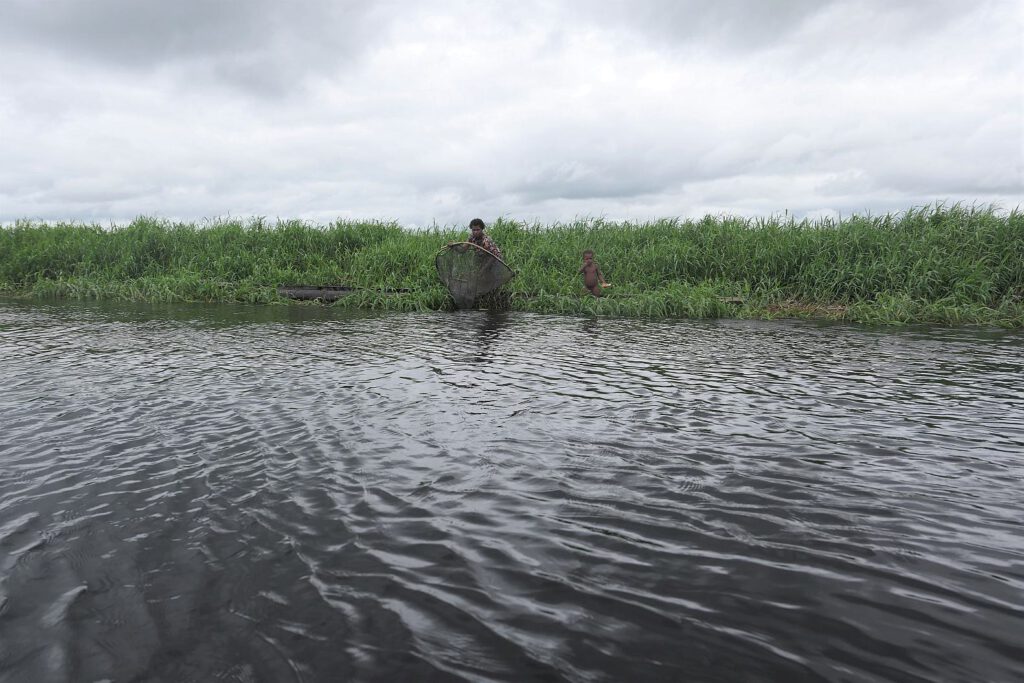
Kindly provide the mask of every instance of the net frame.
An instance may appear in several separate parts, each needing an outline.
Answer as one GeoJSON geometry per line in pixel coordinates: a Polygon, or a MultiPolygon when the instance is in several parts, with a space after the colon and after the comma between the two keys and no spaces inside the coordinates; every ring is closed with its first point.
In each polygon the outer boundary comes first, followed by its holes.
{"type": "Polygon", "coordinates": [[[489,251],[471,242],[457,242],[445,246],[435,254],[435,266],[442,282],[448,289],[458,309],[471,308],[479,297],[497,289],[512,279],[516,274],[504,261],[489,251]]]}

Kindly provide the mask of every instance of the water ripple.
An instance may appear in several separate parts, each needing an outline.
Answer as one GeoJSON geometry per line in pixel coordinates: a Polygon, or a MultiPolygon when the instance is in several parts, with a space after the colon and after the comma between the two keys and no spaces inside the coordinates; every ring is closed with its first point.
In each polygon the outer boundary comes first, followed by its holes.
{"type": "Polygon", "coordinates": [[[744,322],[646,322],[480,313],[345,317],[329,309],[177,306],[32,305],[0,302],[0,681],[41,680],[631,680],[1017,680],[1024,676],[1024,543],[1020,524],[1024,471],[1024,338],[1000,331],[876,330],[835,325],[744,322]]]}

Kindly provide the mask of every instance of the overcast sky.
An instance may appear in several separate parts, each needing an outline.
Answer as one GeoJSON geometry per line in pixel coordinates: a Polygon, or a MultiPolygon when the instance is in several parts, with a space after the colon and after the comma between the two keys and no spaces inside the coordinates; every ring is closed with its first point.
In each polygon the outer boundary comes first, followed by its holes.
{"type": "Polygon", "coordinates": [[[799,216],[895,211],[936,201],[1024,206],[1024,18],[1019,0],[541,0],[440,2],[404,0],[0,0],[0,222],[18,219],[126,221],[140,214],[187,220],[253,215],[326,221],[341,218],[395,219],[407,225],[466,224],[470,218],[563,221],[579,216],[631,219],[712,214],[767,215],[788,211],[799,216]]]}

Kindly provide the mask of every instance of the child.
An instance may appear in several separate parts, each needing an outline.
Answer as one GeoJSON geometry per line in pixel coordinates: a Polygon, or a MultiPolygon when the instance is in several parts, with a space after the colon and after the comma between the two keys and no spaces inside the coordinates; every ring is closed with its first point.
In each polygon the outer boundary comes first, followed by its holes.
{"type": "Polygon", "coordinates": [[[594,259],[594,254],[592,250],[587,250],[583,252],[583,265],[578,272],[583,274],[585,287],[593,296],[598,297],[602,296],[601,288],[611,286],[605,280],[598,264],[594,259]]]}

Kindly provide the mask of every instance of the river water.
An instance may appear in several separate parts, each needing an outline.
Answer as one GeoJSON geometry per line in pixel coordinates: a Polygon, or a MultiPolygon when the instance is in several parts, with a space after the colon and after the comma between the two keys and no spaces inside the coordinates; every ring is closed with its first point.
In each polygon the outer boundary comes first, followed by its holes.
{"type": "Polygon", "coordinates": [[[355,316],[324,307],[153,306],[5,302],[0,313],[0,681],[814,681],[1016,681],[1024,675],[1024,334],[999,331],[872,328],[803,322],[615,320],[477,312],[355,316]]]}

